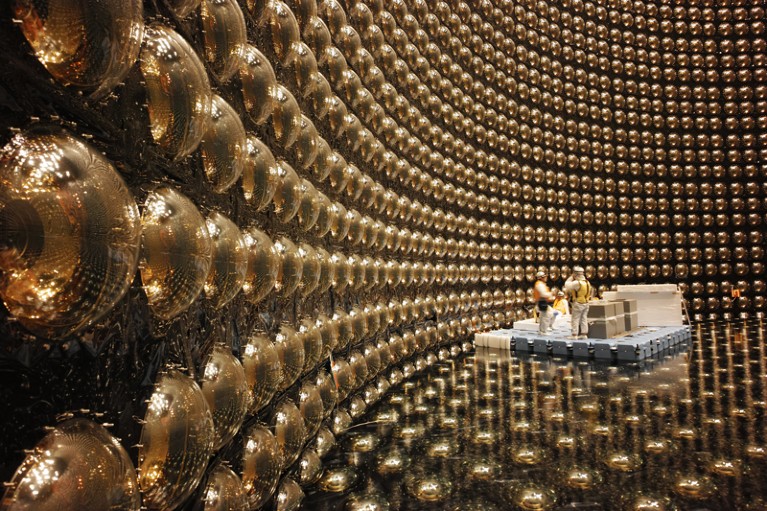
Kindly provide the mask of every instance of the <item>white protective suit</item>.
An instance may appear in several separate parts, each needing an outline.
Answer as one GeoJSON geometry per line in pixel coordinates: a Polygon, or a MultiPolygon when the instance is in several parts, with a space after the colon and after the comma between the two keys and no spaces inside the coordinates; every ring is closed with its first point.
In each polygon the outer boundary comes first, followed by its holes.
{"type": "Polygon", "coordinates": [[[536,301],[536,306],[538,310],[539,318],[539,333],[542,334],[548,333],[552,329],[554,318],[553,310],[549,304],[553,300],[553,296],[549,288],[544,281],[539,279],[535,282],[534,289],[534,294],[536,301]]]}
{"type": "Polygon", "coordinates": [[[572,314],[571,323],[571,332],[574,337],[582,336],[586,337],[588,334],[588,319],[589,301],[591,290],[591,285],[583,275],[570,276],[564,285],[565,291],[569,294],[572,314]]]}

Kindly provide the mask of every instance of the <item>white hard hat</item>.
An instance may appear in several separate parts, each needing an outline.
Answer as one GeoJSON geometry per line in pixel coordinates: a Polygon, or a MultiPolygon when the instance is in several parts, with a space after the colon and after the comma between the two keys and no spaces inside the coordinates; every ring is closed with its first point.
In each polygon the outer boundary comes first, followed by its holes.
{"type": "Polygon", "coordinates": [[[585,271],[583,267],[579,266],[575,266],[573,269],[574,273],[584,273],[585,271]]]}
{"type": "Polygon", "coordinates": [[[539,278],[544,277],[546,276],[546,272],[542,271],[538,271],[536,274],[536,277],[539,278]]]}

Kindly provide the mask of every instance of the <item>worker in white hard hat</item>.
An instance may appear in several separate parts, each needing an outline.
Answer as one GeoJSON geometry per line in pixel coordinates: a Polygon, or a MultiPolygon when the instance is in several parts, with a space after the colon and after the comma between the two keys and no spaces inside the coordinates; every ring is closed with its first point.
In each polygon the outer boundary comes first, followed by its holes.
{"type": "Polygon", "coordinates": [[[539,316],[539,334],[545,334],[551,331],[553,323],[553,310],[550,305],[554,301],[554,297],[546,283],[547,275],[543,270],[536,273],[536,281],[533,288],[533,295],[539,316]]]}
{"type": "Polygon", "coordinates": [[[563,315],[569,315],[570,313],[569,303],[563,291],[558,291],[552,306],[555,311],[557,311],[563,315]]]}
{"type": "Polygon", "coordinates": [[[584,269],[578,265],[573,268],[573,273],[566,281],[564,287],[570,299],[572,313],[571,326],[572,338],[588,338],[588,319],[589,302],[592,292],[592,286],[586,278],[584,269]]]}

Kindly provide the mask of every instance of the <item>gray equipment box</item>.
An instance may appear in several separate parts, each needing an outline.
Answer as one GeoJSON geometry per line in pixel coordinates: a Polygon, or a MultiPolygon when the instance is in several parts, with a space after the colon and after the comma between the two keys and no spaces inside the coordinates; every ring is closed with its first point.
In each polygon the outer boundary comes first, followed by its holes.
{"type": "Polygon", "coordinates": [[[589,327],[588,334],[589,338],[602,339],[608,339],[618,335],[618,327],[616,317],[612,317],[607,319],[593,319],[589,321],[589,327]]]}
{"type": "Polygon", "coordinates": [[[638,304],[636,299],[619,299],[614,301],[617,303],[621,303],[623,306],[623,313],[633,313],[638,312],[638,304]]]}
{"type": "Polygon", "coordinates": [[[624,313],[624,319],[625,331],[630,332],[637,329],[639,327],[638,322],[638,312],[634,312],[628,313],[624,313]]]}
{"type": "Polygon", "coordinates": [[[629,332],[638,328],[638,310],[637,301],[633,299],[621,299],[615,301],[619,308],[619,313],[622,306],[623,317],[622,319],[625,331],[629,332]]]}
{"type": "Polygon", "coordinates": [[[616,303],[612,302],[597,302],[593,303],[590,303],[589,307],[588,316],[589,319],[604,319],[616,316],[618,311],[617,312],[617,308],[616,303]]]}
{"type": "Polygon", "coordinates": [[[617,307],[619,310],[615,317],[616,323],[616,335],[625,333],[625,324],[624,313],[620,311],[620,304],[617,304],[617,307]]]}

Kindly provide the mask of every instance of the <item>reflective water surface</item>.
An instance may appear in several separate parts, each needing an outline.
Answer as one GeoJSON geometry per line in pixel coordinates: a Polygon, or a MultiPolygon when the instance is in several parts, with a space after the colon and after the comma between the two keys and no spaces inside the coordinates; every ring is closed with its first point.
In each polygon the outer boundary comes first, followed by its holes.
{"type": "Polygon", "coordinates": [[[610,366],[595,362],[550,358],[517,358],[508,352],[483,350],[439,363],[395,389],[353,425],[324,460],[324,472],[315,486],[307,488],[302,509],[322,510],[507,509],[536,510],[767,510],[767,442],[765,431],[765,380],[767,365],[762,320],[744,323],[713,323],[693,326],[693,344],[637,364],[610,366]]]}

